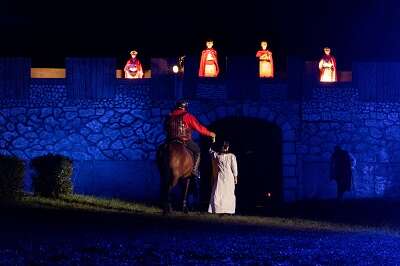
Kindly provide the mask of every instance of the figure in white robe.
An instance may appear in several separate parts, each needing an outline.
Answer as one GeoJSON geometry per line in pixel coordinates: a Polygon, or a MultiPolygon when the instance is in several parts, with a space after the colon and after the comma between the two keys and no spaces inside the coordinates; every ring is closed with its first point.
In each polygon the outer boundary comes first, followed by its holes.
{"type": "Polygon", "coordinates": [[[226,147],[225,143],[222,152],[216,152],[210,149],[210,154],[212,159],[213,173],[213,184],[210,202],[208,210],[209,213],[226,214],[234,214],[236,206],[235,187],[237,183],[238,171],[236,158],[234,154],[228,153],[229,143],[226,147]]]}
{"type": "Polygon", "coordinates": [[[327,47],[323,49],[325,54],[319,62],[320,78],[320,82],[335,82],[337,81],[336,60],[331,54],[331,49],[327,47]]]}

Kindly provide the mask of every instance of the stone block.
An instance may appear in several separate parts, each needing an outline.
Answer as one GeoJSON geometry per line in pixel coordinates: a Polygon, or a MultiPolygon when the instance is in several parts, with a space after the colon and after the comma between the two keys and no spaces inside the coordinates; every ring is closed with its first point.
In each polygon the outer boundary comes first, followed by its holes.
{"type": "Polygon", "coordinates": [[[82,109],[80,110],[79,111],[79,116],[82,117],[87,117],[94,116],[96,112],[95,113],[95,109],[82,109]]]}
{"type": "Polygon", "coordinates": [[[120,131],[115,129],[105,128],[103,130],[103,134],[108,137],[112,139],[113,140],[117,139],[120,135],[120,131]]]}
{"type": "Polygon", "coordinates": [[[128,127],[124,128],[122,128],[121,131],[122,136],[127,137],[133,136],[135,132],[132,128],[128,127]]]}
{"type": "Polygon", "coordinates": [[[124,145],[122,141],[120,140],[115,141],[113,144],[112,142],[111,149],[116,150],[120,150],[124,148],[124,145]]]}
{"type": "Polygon", "coordinates": [[[86,138],[90,141],[94,143],[98,143],[100,140],[104,138],[105,137],[101,134],[91,134],[86,138]]]}
{"type": "Polygon", "coordinates": [[[294,154],[295,152],[295,143],[293,142],[284,142],[283,145],[283,154],[294,154]]]}
{"type": "Polygon", "coordinates": [[[284,177],[283,180],[283,188],[284,190],[289,189],[291,189],[296,190],[298,186],[298,182],[296,177],[284,177]]]}
{"type": "Polygon", "coordinates": [[[51,116],[53,113],[53,109],[51,108],[44,108],[41,110],[41,114],[40,116],[41,118],[45,118],[51,116]]]}
{"type": "Polygon", "coordinates": [[[109,138],[104,138],[106,139],[103,139],[97,143],[97,145],[101,150],[105,150],[109,149],[111,141],[109,138]]]}
{"type": "Polygon", "coordinates": [[[69,120],[76,119],[74,118],[78,117],[78,113],[76,112],[66,112],[65,115],[66,119],[69,120]]]}
{"type": "Polygon", "coordinates": [[[379,139],[383,137],[383,134],[381,130],[377,128],[370,128],[369,130],[370,136],[374,138],[379,139]]]}
{"type": "Polygon", "coordinates": [[[20,137],[16,139],[12,142],[12,145],[15,147],[13,148],[20,149],[25,149],[29,146],[30,142],[26,139],[22,137],[20,137]]]}
{"type": "Polygon", "coordinates": [[[99,119],[100,122],[104,124],[105,123],[107,123],[110,119],[111,118],[114,116],[114,111],[110,110],[108,111],[106,111],[104,115],[99,119]]]}
{"type": "Polygon", "coordinates": [[[128,114],[124,114],[121,119],[121,122],[125,124],[131,124],[135,119],[134,117],[128,114]]]}
{"type": "Polygon", "coordinates": [[[90,122],[85,125],[92,130],[97,133],[101,132],[103,127],[103,124],[102,124],[96,120],[94,120],[90,122]]]}
{"type": "Polygon", "coordinates": [[[22,107],[19,107],[15,108],[11,108],[10,111],[10,116],[18,117],[20,115],[25,115],[26,113],[26,108],[22,107]]]}
{"type": "Polygon", "coordinates": [[[296,176],[296,170],[294,166],[289,166],[285,165],[287,166],[283,166],[283,176],[284,178],[288,177],[292,177],[296,176]]]}

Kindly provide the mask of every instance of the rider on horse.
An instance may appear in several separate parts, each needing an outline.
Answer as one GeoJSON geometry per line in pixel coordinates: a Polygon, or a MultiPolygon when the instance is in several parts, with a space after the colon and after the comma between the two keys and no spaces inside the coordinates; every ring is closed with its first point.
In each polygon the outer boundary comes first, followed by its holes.
{"type": "Polygon", "coordinates": [[[199,177],[200,151],[199,147],[192,139],[192,132],[193,130],[197,131],[201,135],[210,137],[215,139],[216,135],[215,133],[210,131],[205,127],[199,123],[197,119],[193,115],[188,112],[188,102],[184,100],[179,100],[176,104],[175,109],[171,112],[166,120],[165,128],[167,133],[167,143],[176,140],[181,142],[193,153],[193,157],[194,165],[192,173],[195,177],[199,177]]]}

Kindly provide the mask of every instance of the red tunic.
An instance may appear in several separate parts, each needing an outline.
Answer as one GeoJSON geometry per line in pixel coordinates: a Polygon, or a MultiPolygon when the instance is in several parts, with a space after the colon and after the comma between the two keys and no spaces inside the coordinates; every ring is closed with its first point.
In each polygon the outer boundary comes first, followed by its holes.
{"type": "Polygon", "coordinates": [[[211,65],[215,67],[215,77],[218,76],[219,72],[219,69],[217,57],[217,53],[215,49],[211,48],[207,48],[207,49],[202,51],[199,70],[199,77],[206,77],[205,73],[206,71],[206,65],[211,65]],[[207,60],[207,56],[210,55],[211,55],[212,60],[207,60]]]}
{"type": "Polygon", "coordinates": [[[262,78],[273,78],[274,76],[274,68],[273,61],[272,52],[268,50],[259,50],[256,55],[256,57],[260,58],[259,67],[259,76],[262,78]],[[266,59],[260,57],[264,57],[265,55],[266,59]]]}
{"type": "MultiPolygon", "coordinates": [[[[183,120],[184,126],[196,131],[200,134],[204,136],[211,136],[211,132],[205,127],[191,114],[184,110],[178,109],[170,113],[170,117],[179,116],[183,115],[183,120]]],[[[192,136],[190,135],[181,140],[187,141],[191,140],[192,136]]]]}

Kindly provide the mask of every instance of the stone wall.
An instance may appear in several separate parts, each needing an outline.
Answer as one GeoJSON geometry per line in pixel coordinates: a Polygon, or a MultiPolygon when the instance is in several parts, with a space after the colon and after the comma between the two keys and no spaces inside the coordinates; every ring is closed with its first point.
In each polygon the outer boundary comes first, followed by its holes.
{"type": "Polygon", "coordinates": [[[117,97],[113,99],[94,101],[85,100],[67,101],[65,97],[65,85],[42,85],[34,84],[31,88],[31,99],[19,102],[8,103],[15,106],[7,108],[3,107],[0,111],[0,127],[2,153],[16,155],[24,159],[28,159],[49,152],[63,154],[78,160],[133,160],[154,158],[155,145],[161,141],[163,136],[160,124],[162,111],[152,108],[148,94],[149,87],[137,87],[133,88],[119,87],[117,97]]]}
{"type": "Polygon", "coordinates": [[[148,198],[157,193],[158,176],[154,171],[154,160],[156,147],[164,138],[161,125],[162,116],[168,111],[163,111],[159,108],[153,108],[149,95],[150,83],[142,83],[133,87],[122,83],[117,87],[117,93],[115,99],[93,100],[67,100],[65,83],[53,80],[32,81],[30,94],[30,98],[23,100],[2,99],[0,113],[0,154],[14,155],[27,161],[37,156],[49,153],[61,154],[73,158],[75,163],[75,170],[74,181],[78,192],[111,196],[137,197],[140,193],[140,198],[148,198]],[[152,191],[152,195],[143,195],[145,190],[152,191]],[[154,184],[144,182],[150,178],[154,184]]]}
{"type": "MultiPolygon", "coordinates": [[[[159,176],[154,162],[156,148],[164,139],[162,121],[173,105],[173,100],[156,100],[152,95],[151,81],[129,82],[122,80],[117,83],[115,98],[92,100],[67,99],[65,80],[32,80],[28,99],[0,99],[0,153],[15,155],[28,161],[33,157],[51,152],[65,155],[74,159],[75,165],[74,182],[78,192],[115,197],[142,199],[154,199],[158,197],[159,176]]],[[[352,197],[398,197],[400,190],[400,103],[362,102],[357,88],[338,86],[313,88],[311,96],[302,102],[287,100],[287,86],[285,82],[262,83],[258,88],[260,97],[256,99],[229,99],[226,87],[216,84],[220,97],[213,97],[213,83],[209,82],[206,86],[197,88],[200,94],[191,99],[191,110],[203,124],[208,125],[226,117],[243,117],[258,118],[277,125],[282,130],[283,193],[286,201],[307,198],[335,198],[335,183],[329,180],[329,161],[335,145],[340,145],[350,153],[353,159],[353,191],[346,196],[352,197]]]]}
{"type": "Polygon", "coordinates": [[[400,190],[400,141],[400,123],[399,119],[400,103],[371,103],[360,101],[357,88],[314,88],[311,100],[303,103],[301,138],[297,146],[297,151],[299,158],[299,170],[302,177],[302,197],[313,197],[324,198],[334,197],[336,192],[334,182],[329,180],[329,161],[335,145],[339,145],[351,154],[353,163],[353,191],[347,195],[353,197],[398,197],[400,190]]]}
{"type": "MultiPolygon", "coordinates": [[[[131,82],[121,81],[117,87],[115,98],[99,100],[71,100],[66,97],[66,87],[63,82],[55,80],[32,80],[28,99],[20,100],[2,99],[0,111],[0,153],[17,156],[28,161],[34,157],[48,153],[62,154],[74,158],[75,166],[74,182],[79,192],[112,196],[138,198],[150,198],[158,197],[158,173],[154,164],[156,147],[165,139],[162,126],[165,115],[169,112],[175,101],[167,100],[154,100],[151,95],[151,82],[131,82]]],[[[285,188],[285,196],[289,201],[298,198],[295,147],[297,136],[296,128],[299,123],[299,104],[286,102],[282,99],[277,100],[276,97],[267,97],[260,102],[232,101],[224,99],[212,99],[212,94],[206,94],[201,98],[191,100],[191,112],[195,114],[203,124],[208,125],[220,119],[231,116],[242,117],[256,117],[276,124],[282,129],[285,188]]],[[[271,91],[271,95],[276,95],[276,89],[271,91]]]]}

